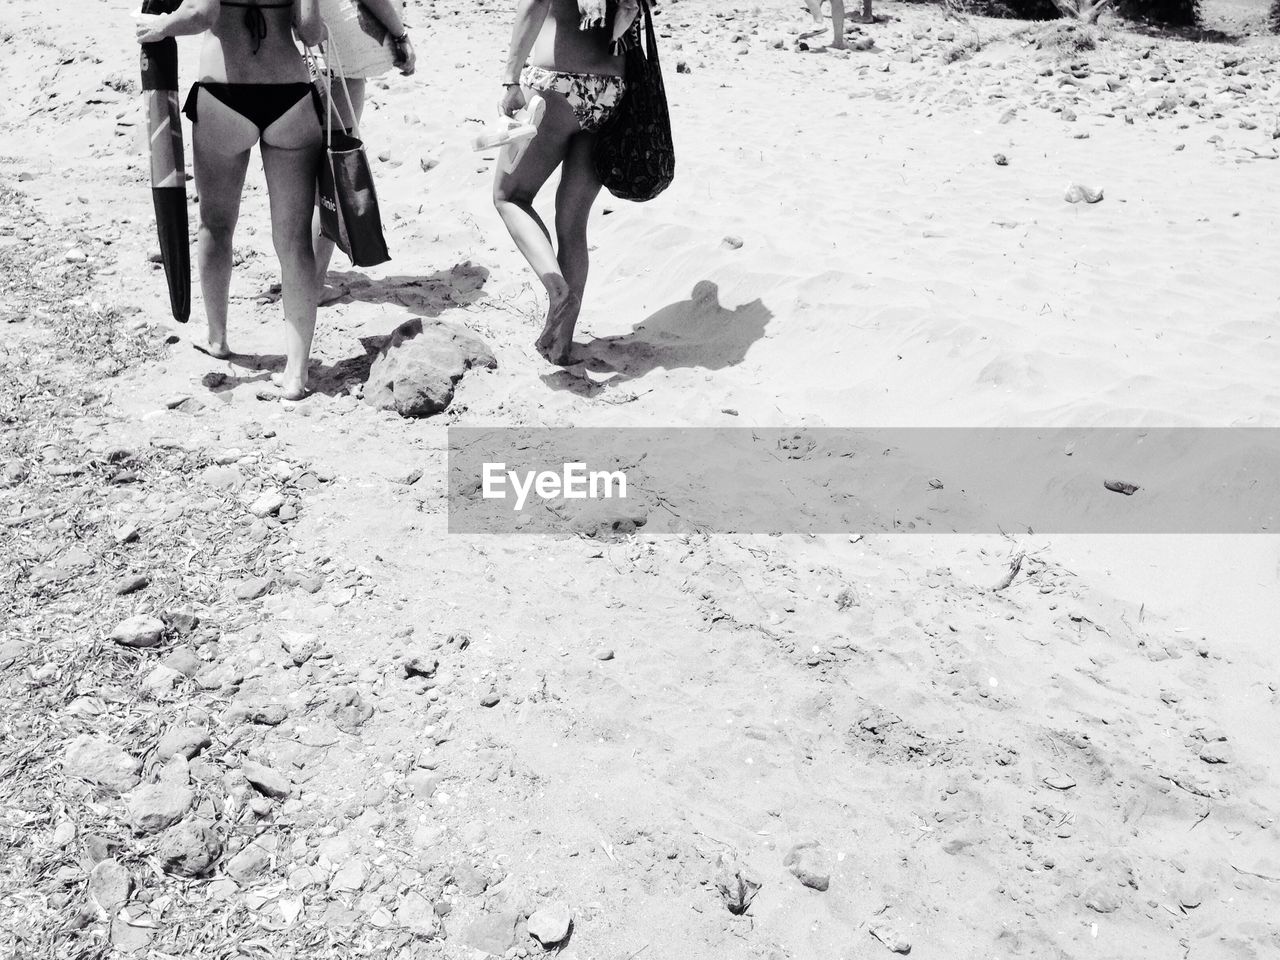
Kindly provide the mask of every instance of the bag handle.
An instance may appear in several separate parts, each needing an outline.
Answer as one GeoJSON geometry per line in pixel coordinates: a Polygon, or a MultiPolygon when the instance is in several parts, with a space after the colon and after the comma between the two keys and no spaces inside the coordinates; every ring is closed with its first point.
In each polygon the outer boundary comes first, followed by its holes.
{"type": "Polygon", "coordinates": [[[303,54],[311,74],[318,80],[323,75],[325,80],[324,115],[323,122],[326,150],[330,151],[332,147],[332,81],[328,70],[321,71],[317,57],[314,50],[319,50],[323,56],[323,47],[318,44],[316,48],[304,47],[303,54]]]}
{"type": "Polygon", "coordinates": [[[647,59],[656,65],[660,65],[657,45],[651,9],[648,0],[639,0],[640,5],[644,20],[644,26],[646,37],[647,59]]]}
{"type": "MultiPolygon", "coordinates": [[[[352,123],[352,129],[354,137],[361,138],[359,123],[342,67],[340,56],[335,48],[321,44],[314,48],[324,58],[325,68],[323,72],[326,80],[326,147],[332,148],[333,89],[334,63],[337,67],[337,73],[348,107],[352,123]]],[[[313,48],[306,48],[305,55],[314,73],[321,73],[313,48]]]]}

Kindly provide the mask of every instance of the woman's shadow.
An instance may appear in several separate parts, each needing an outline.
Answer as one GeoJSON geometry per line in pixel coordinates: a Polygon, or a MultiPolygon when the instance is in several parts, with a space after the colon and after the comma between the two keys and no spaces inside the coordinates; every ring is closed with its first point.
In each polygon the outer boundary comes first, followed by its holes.
{"type": "Polygon", "coordinates": [[[484,296],[483,288],[489,277],[488,268],[465,261],[445,270],[422,276],[394,276],[372,279],[357,271],[342,272],[330,271],[329,278],[332,285],[346,292],[329,302],[338,303],[348,299],[366,303],[399,306],[418,316],[434,317],[456,307],[469,305],[484,296]]]}
{"type": "Polygon", "coordinates": [[[575,357],[580,357],[588,369],[616,371],[624,379],[635,379],[659,369],[696,368],[719,370],[741,363],[752,345],[762,338],[773,313],[758,299],[730,310],[720,303],[718,285],[704,279],[696,284],[689,298],[664,307],[635,326],[631,333],[594,339],[575,348],[575,357]]]}
{"type": "MultiPolygon", "coordinates": [[[[333,302],[348,299],[366,303],[398,306],[419,317],[434,318],[451,309],[467,306],[484,296],[483,288],[490,275],[487,268],[465,261],[447,269],[420,276],[394,276],[372,279],[356,271],[342,272],[330,271],[329,277],[346,289],[344,295],[333,302]]],[[[366,380],[374,359],[391,335],[358,337],[364,352],[326,365],[312,358],[309,370],[311,392],[333,396],[346,392],[352,384],[366,380]]],[[[205,387],[221,392],[246,384],[255,384],[271,395],[270,375],[284,370],[285,358],[278,354],[236,353],[227,362],[236,372],[230,375],[220,373],[205,376],[205,387]]]]}

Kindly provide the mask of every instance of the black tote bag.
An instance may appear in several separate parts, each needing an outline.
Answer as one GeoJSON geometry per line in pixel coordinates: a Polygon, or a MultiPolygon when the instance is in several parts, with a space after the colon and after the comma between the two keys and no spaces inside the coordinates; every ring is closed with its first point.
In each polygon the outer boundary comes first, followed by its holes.
{"type": "Polygon", "coordinates": [[[674,179],[675,157],[670,117],[651,13],[648,0],[640,0],[641,13],[634,26],[626,54],[625,76],[626,88],[618,109],[599,134],[594,153],[596,173],[604,187],[620,199],[642,202],[655,198],[665,190],[674,179]],[[642,17],[643,21],[643,39],[639,22],[642,17]]]}
{"type": "MultiPolygon", "coordinates": [[[[391,259],[384,236],[376,192],[363,141],[356,135],[332,128],[332,70],[326,60],[325,130],[326,134],[325,155],[321,164],[318,181],[318,197],[321,233],[336,244],[358,268],[375,266],[391,259]]],[[[345,92],[345,79],[339,75],[345,92]]]]}

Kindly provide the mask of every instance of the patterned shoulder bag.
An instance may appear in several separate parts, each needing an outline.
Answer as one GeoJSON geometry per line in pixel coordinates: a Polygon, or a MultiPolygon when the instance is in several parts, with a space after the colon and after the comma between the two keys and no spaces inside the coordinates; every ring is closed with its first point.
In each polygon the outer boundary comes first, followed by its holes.
{"type": "Polygon", "coordinates": [[[625,74],[626,89],[616,112],[599,133],[594,154],[595,169],[602,184],[618,199],[646,202],[662,193],[674,179],[675,155],[669,111],[649,2],[640,0],[641,12],[633,25],[633,33],[627,44],[625,74]],[[644,21],[642,38],[640,19],[644,21]]]}

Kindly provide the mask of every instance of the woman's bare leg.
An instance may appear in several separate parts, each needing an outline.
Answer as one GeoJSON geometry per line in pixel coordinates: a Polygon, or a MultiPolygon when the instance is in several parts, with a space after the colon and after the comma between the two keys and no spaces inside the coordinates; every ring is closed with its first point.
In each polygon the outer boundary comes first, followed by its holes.
{"type": "Polygon", "coordinates": [[[832,11],[833,31],[834,36],[833,43],[834,48],[844,49],[846,46],[844,35],[844,25],[845,13],[843,0],[831,0],[832,11]]]}
{"type": "MultiPolygon", "coordinates": [[[[366,93],[366,81],[362,79],[347,79],[346,84],[351,100],[349,104],[340,84],[333,85],[333,129],[352,130],[358,126],[362,116],[366,93]]],[[[344,294],[346,289],[337,289],[327,286],[327,274],[335,248],[333,241],[321,235],[318,208],[314,218],[313,232],[317,283],[320,304],[332,302],[344,294]]]]}
{"type": "Polygon", "coordinates": [[[558,249],[558,262],[572,294],[570,303],[562,313],[546,344],[546,354],[553,363],[569,364],[574,332],[585,289],[589,268],[589,250],[587,238],[587,228],[590,212],[602,186],[596,174],[593,157],[596,134],[580,133],[572,137],[563,165],[556,200],[555,220],[558,249]]]}
{"type": "Polygon", "coordinates": [[[232,244],[251,147],[259,137],[256,126],[202,90],[197,96],[198,119],[193,128],[193,159],[200,214],[197,245],[198,268],[208,328],[207,343],[196,348],[218,359],[224,359],[232,354],[227,339],[227,322],[233,254],[232,244]]]}
{"type": "MultiPolygon", "coordinates": [[[[543,353],[566,310],[576,313],[576,299],[555,253],[549,231],[533,207],[533,200],[551,174],[565,158],[572,137],[579,132],[578,122],[566,100],[556,93],[543,93],[546,110],[537,135],[530,143],[515,170],[509,173],[498,167],[494,187],[494,203],[517,247],[543,283],[549,298],[549,307],[543,330],[534,345],[543,353]]],[[[525,89],[526,96],[531,96],[533,91],[525,89]]]]}
{"type": "Polygon", "coordinates": [[[269,194],[273,242],[282,270],[282,298],[286,329],[286,365],[279,384],[286,399],[301,399],[307,393],[308,365],[315,323],[317,298],[316,269],[311,228],[315,196],[315,183],[322,149],[319,128],[310,99],[305,98],[264,132],[262,146],[263,165],[269,194]]]}

